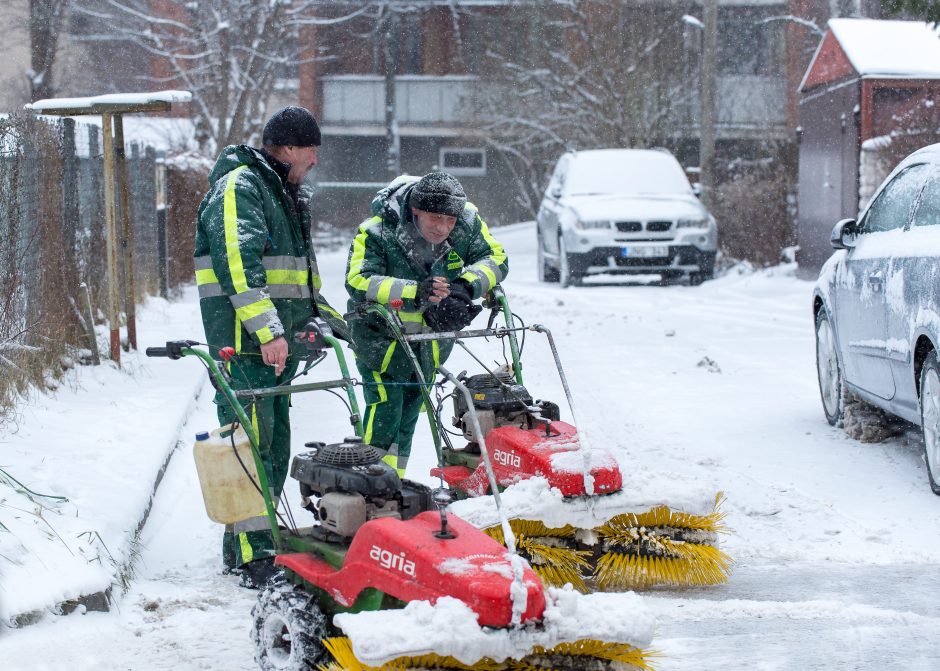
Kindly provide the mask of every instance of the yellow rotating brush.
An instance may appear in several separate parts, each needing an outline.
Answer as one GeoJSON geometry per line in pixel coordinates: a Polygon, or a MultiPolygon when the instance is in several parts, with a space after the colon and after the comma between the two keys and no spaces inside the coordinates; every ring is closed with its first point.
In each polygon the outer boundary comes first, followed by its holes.
{"type": "Polygon", "coordinates": [[[529,655],[521,659],[510,659],[503,662],[496,662],[485,658],[471,665],[464,664],[454,658],[435,655],[425,655],[418,657],[403,657],[392,660],[380,666],[370,666],[362,663],[355,657],[350,640],[344,637],[324,639],[323,643],[335,660],[331,663],[319,666],[320,671],[400,671],[421,669],[427,671],[584,671],[589,669],[599,671],[654,671],[649,661],[659,656],[654,652],[641,650],[626,644],[612,644],[589,639],[570,643],[562,643],[548,650],[536,645],[529,655]]]}
{"type": "MultiPolygon", "coordinates": [[[[717,535],[727,531],[722,522],[726,514],[719,511],[724,495],[717,494],[713,513],[697,515],[671,510],[668,506],[658,506],[642,513],[624,513],[613,517],[604,524],[585,533],[570,525],[554,529],[532,520],[510,520],[519,550],[546,585],[559,586],[569,583],[581,592],[589,591],[589,580],[600,590],[636,590],[660,585],[675,586],[700,586],[725,583],[730,573],[732,560],[717,547],[717,535]],[[587,537],[594,542],[588,546],[580,541],[587,537]]],[[[500,526],[494,526],[483,530],[500,543],[504,541],[500,526]]]]}

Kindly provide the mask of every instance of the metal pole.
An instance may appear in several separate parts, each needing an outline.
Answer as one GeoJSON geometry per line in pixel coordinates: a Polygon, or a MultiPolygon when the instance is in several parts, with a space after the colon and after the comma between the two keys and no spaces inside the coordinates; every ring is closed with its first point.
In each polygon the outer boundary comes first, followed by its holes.
{"type": "Polygon", "coordinates": [[[136,289],[135,270],[133,256],[133,233],[130,214],[126,156],[123,129],[123,122],[122,113],[114,114],[115,146],[116,163],[115,168],[118,188],[120,195],[120,208],[122,224],[121,246],[123,255],[124,273],[124,303],[126,318],[129,347],[137,350],[136,322],[136,289]]]}
{"type": "Polygon", "coordinates": [[[401,174],[400,157],[400,137],[398,123],[396,92],[396,77],[399,66],[400,37],[399,33],[400,27],[399,16],[394,9],[390,8],[385,27],[385,109],[386,139],[387,148],[386,161],[387,172],[389,179],[393,179],[401,174]]]}
{"type": "Polygon", "coordinates": [[[717,0],[705,0],[703,4],[703,19],[704,29],[703,39],[701,92],[702,104],[700,136],[700,178],[702,202],[710,209],[714,204],[714,165],[716,134],[716,117],[715,102],[718,18],[718,7],[717,0]]]}
{"type": "Polygon", "coordinates": [[[105,211],[106,235],[108,300],[107,305],[110,334],[110,358],[120,367],[121,363],[120,348],[120,330],[119,319],[120,311],[118,271],[118,238],[115,218],[115,176],[114,143],[111,114],[105,113],[102,117],[105,211]]]}

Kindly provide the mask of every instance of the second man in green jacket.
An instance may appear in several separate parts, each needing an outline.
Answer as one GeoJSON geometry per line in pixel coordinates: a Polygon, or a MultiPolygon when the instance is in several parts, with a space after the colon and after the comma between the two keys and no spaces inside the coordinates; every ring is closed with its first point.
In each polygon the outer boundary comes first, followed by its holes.
{"type": "MultiPolygon", "coordinates": [[[[399,298],[403,303],[398,313],[406,334],[460,330],[481,310],[471,302],[482,297],[508,274],[508,258],[502,246],[493,238],[475,206],[468,202],[459,181],[447,173],[433,172],[422,177],[402,176],[377,193],[372,203],[373,216],[361,224],[348,256],[346,282],[351,313],[368,301],[389,306],[399,298]]],[[[366,407],[364,419],[364,441],[385,452],[384,460],[403,475],[410,455],[413,434],[423,402],[421,391],[409,360],[378,315],[367,315],[350,320],[350,328],[356,348],[357,365],[363,378],[366,407]]],[[[450,340],[433,340],[412,346],[427,381],[432,380],[437,368],[445,362],[454,344],[450,340]]]]}

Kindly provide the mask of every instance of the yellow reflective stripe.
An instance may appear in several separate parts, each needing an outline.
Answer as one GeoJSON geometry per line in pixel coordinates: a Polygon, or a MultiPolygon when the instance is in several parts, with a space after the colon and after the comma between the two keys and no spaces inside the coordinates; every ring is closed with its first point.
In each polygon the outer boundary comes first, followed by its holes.
{"type": "Polygon", "coordinates": [[[484,265],[485,266],[478,266],[477,270],[485,274],[490,282],[490,287],[494,287],[497,283],[497,279],[495,273],[491,269],[484,265]]]}
{"type": "Polygon", "coordinates": [[[368,228],[373,224],[381,222],[381,217],[374,216],[362,224],[359,229],[359,234],[354,238],[347,277],[347,283],[355,289],[362,291],[367,291],[369,284],[369,280],[361,275],[361,272],[364,264],[367,233],[368,228]]]}
{"type": "Polygon", "coordinates": [[[252,426],[252,430],[255,440],[256,444],[260,445],[260,434],[257,415],[257,406],[252,404],[252,414],[251,418],[252,426]]]}
{"type": "Polygon", "coordinates": [[[501,265],[506,261],[507,257],[503,247],[500,243],[493,238],[489,232],[488,227],[481,217],[477,213],[477,217],[481,224],[481,234],[492,250],[491,258],[497,265],[501,265]]]}
{"type": "Polygon", "coordinates": [[[274,336],[269,327],[264,327],[258,330],[255,334],[259,340],[260,344],[265,344],[273,340],[274,336]]]}
{"type": "Polygon", "coordinates": [[[385,372],[390,364],[393,355],[398,341],[392,341],[389,346],[387,350],[383,359],[382,365],[381,372],[385,372]]]}
{"type": "Polygon", "coordinates": [[[313,278],[313,285],[315,290],[319,290],[322,286],[322,281],[320,276],[318,273],[314,273],[313,278]]]}
{"type": "Polygon", "coordinates": [[[226,249],[231,277],[236,293],[248,290],[248,286],[240,251],[239,241],[235,186],[238,174],[248,166],[242,165],[229,173],[224,194],[224,224],[226,249]]]}
{"type": "Polygon", "coordinates": [[[432,340],[432,349],[434,365],[435,369],[440,368],[440,357],[439,344],[437,340],[432,340]]]}
{"type": "Polygon", "coordinates": [[[373,378],[377,384],[377,389],[380,398],[380,402],[384,402],[387,401],[387,392],[382,380],[380,373],[376,371],[372,371],[373,378]]]}
{"type": "Polygon", "coordinates": [[[306,285],[308,280],[308,274],[306,270],[292,270],[279,269],[275,270],[266,270],[266,278],[268,284],[289,284],[306,285]]]}
{"type": "Polygon", "coordinates": [[[270,298],[263,298],[252,303],[236,308],[236,311],[243,323],[254,317],[256,317],[270,310],[275,310],[275,306],[270,298]]]}
{"type": "Polygon", "coordinates": [[[403,288],[402,293],[402,299],[416,299],[417,284],[408,284],[403,288]]]}
{"type": "Polygon", "coordinates": [[[405,469],[398,467],[398,457],[395,455],[388,454],[383,457],[382,461],[390,466],[395,469],[400,478],[404,477],[405,469]]]}
{"type": "Polygon", "coordinates": [[[399,311],[399,316],[402,322],[410,322],[423,323],[423,312],[417,312],[399,311]]]}
{"type": "Polygon", "coordinates": [[[395,279],[390,277],[381,282],[378,291],[376,299],[378,303],[386,304],[389,302],[390,294],[395,279]]]}
{"type": "Polygon", "coordinates": [[[236,312],[235,321],[235,349],[236,353],[240,353],[242,351],[241,344],[241,336],[242,330],[241,321],[236,312]]]}
{"type": "Polygon", "coordinates": [[[325,312],[338,319],[342,319],[342,316],[330,306],[323,303],[317,303],[317,307],[321,312],[325,312]]]}
{"type": "Polygon", "coordinates": [[[203,270],[197,270],[195,273],[196,282],[197,286],[207,284],[218,283],[218,279],[213,269],[205,269],[203,270]]]}
{"type": "Polygon", "coordinates": [[[246,532],[238,533],[242,562],[247,563],[253,560],[253,549],[248,541],[246,532]]]}
{"type": "Polygon", "coordinates": [[[371,442],[373,431],[373,425],[376,412],[376,404],[368,405],[367,411],[369,415],[369,418],[366,425],[363,440],[367,445],[371,442]]]}

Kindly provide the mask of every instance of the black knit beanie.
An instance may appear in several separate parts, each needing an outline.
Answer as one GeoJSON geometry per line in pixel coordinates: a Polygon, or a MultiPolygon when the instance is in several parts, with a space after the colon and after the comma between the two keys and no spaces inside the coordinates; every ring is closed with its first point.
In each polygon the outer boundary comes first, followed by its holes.
{"type": "Polygon", "coordinates": [[[420,179],[412,190],[409,199],[409,205],[420,210],[457,217],[462,213],[466,202],[466,195],[459,181],[453,176],[444,172],[431,172],[420,179]]]}
{"type": "Polygon", "coordinates": [[[321,145],[321,133],[317,121],[311,112],[303,107],[295,106],[288,106],[276,112],[267,122],[263,131],[262,141],[263,145],[308,147],[321,145]]]}

